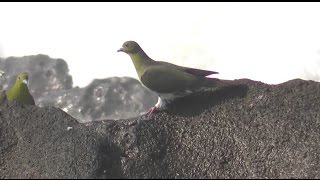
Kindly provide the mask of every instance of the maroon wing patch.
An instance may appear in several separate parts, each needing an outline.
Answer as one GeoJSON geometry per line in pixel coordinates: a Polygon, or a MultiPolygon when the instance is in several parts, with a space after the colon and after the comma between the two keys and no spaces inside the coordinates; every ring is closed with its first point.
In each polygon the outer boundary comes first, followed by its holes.
{"type": "Polygon", "coordinates": [[[213,74],[218,74],[218,72],[205,70],[191,68],[187,68],[186,71],[187,72],[191,74],[193,74],[199,76],[207,76],[213,74]]]}

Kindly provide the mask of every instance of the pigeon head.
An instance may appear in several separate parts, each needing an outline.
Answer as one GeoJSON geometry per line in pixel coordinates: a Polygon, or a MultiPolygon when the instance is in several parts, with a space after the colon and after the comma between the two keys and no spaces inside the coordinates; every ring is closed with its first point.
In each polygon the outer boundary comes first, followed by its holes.
{"type": "Polygon", "coordinates": [[[28,85],[28,74],[25,72],[23,72],[19,74],[16,80],[16,82],[20,84],[24,84],[28,85]]]}
{"type": "Polygon", "coordinates": [[[127,41],[125,42],[124,42],[122,46],[117,52],[124,52],[128,54],[132,54],[137,53],[141,50],[141,48],[138,43],[137,43],[134,41],[127,41]]]}

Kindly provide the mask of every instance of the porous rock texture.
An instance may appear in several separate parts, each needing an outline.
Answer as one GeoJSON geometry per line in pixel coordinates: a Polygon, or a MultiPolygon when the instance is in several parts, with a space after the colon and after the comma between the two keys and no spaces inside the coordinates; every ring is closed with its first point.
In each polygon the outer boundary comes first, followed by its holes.
{"type": "Polygon", "coordinates": [[[81,123],[57,107],[42,107],[22,105],[15,103],[6,103],[1,106],[0,125],[0,178],[320,178],[320,143],[320,83],[296,79],[277,85],[270,85],[246,79],[235,80],[238,85],[198,92],[172,102],[166,110],[158,112],[149,117],[142,116],[127,119],[94,121],[89,123],[81,123]]]}

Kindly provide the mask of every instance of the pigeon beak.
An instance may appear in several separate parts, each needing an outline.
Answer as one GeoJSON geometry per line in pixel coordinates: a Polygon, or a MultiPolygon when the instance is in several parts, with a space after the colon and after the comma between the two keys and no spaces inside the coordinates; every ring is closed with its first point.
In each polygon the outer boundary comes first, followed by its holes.
{"type": "Polygon", "coordinates": [[[117,50],[117,52],[123,52],[123,48],[119,48],[121,49],[117,50]]]}
{"type": "Polygon", "coordinates": [[[24,79],[22,82],[27,85],[28,85],[28,80],[24,79]]]}

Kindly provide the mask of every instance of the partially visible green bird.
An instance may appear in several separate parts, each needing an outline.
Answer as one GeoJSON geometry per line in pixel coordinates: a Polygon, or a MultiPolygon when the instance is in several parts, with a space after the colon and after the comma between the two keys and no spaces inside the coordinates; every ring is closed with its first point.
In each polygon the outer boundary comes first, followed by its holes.
{"type": "Polygon", "coordinates": [[[0,95],[0,102],[3,102],[5,99],[11,102],[15,100],[20,103],[23,104],[35,105],[35,102],[33,97],[30,93],[28,87],[28,74],[24,72],[23,72],[19,74],[14,84],[11,88],[6,91],[2,91],[2,92],[0,95]]]}
{"type": "Polygon", "coordinates": [[[191,91],[200,87],[205,87],[225,85],[226,83],[215,78],[207,78],[206,76],[213,74],[218,74],[218,72],[198,69],[180,66],[166,62],[160,61],[156,61],[150,58],[142,49],[137,42],[133,41],[126,41],[123,45],[117,52],[125,52],[131,57],[139,78],[144,86],[157,93],[158,95],[158,101],[156,105],[149,110],[147,114],[151,115],[150,114],[157,109],[161,109],[165,107],[165,103],[173,99],[178,96],[182,96],[191,91]]]}

